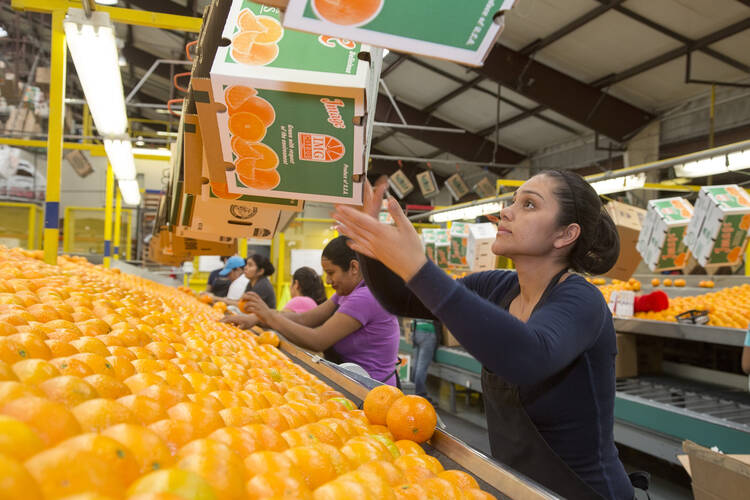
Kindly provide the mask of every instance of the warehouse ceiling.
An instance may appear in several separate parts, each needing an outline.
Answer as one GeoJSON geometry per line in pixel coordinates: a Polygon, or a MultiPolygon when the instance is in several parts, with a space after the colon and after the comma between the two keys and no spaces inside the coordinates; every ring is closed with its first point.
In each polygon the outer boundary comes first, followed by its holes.
{"type": "MultiPolygon", "coordinates": [[[[380,154],[435,158],[431,166],[439,176],[449,176],[457,170],[477,180],[486,172],[500,174],[544,148],[594,134],[601,142],[619,147],[651,121],[694,96],[707,92],[709,82],[737,84],[750,76],[750,0],[565,0],[520,0],[506,16],[506,27],[482,68],[470,68],[446,61],[392,52],[386,56],[376,121],[400,123],[400,118],[384,91],[387,87],[408,124],[458,129],[453,133],[414,129],[378,127],[374,130],[373,151],[380,154]],[[498,165],[485,167],[461,164],[461,160],[498,165]]],[[[184,47],[196,35],[118,24],[117,30],[128,65],[123,67],[124,90],[128,93],[157,59],[186,59],[184,47]]],[[[8,0],[0,0],[0,22],[10,35],[2,43],[1,57],[11,66],[30,67],[38,53],[44,61],[49,45],[49,16],[13,11],[8,0]]],[[[173,75],[187,70],[187,66],[160,64],[133,98],[134,102],[157,105],[183,95],[170,84],[173,75]]],[[[200,15],[208,0],[121,0],[117,6],[183,15],[200,15]]],[[[157,120],[169,120],[169,116],[148,108],[128,108],[129,116],[157,120]]],[[[82,96],[74,77],[68,77],[68,96],[82,96]]],[[[394,162],[376,162],[376,170],[388,173],[397,168],[394,162]]],[[[425,169],[425,164],[405,162],[409,170],[425,169]]],[[[143,124],[135,127],[158,129],[162,124],[143,124]]]]}

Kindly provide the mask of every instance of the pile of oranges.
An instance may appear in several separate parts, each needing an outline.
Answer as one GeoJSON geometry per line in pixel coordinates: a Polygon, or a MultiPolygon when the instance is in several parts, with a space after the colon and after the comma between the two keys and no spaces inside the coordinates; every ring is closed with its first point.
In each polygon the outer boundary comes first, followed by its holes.
{"type": "MultiPolygon", "coordinates": [[[[494,497],[480,490],[474,478],[462,471],[447,471],[416,442],[434,430],[433,410],[414,405],[413,397],[400,395],[388,408],[385,424],[372,422],[354,403],[291,361],[268,340],[216,321],[223,314],[188,293],[133,276],[95,266],[79,258],[59,257],[57,267],[42,263],[36,253],[0,247],[0,497],[26,500],[74,498],[78,499],[185,500],[292,498],[320,500],[344,498],[440,498],[485,499],[494,497]]],[[[382,402],[366,408],[383,413],[382,402]]]]}
{"type": "MultiPolygon", "coordinates": [[[[726,288],[717,291],[694,296],[675,297],[669,298],[669,306],[666,310],[655,312],[637,312],[634,317],[641,319],[672,322],[676,322],[677,315],[690,310],[708,311],[709,321],[707,325],[726,328],[734,328],[746,330],[750,324],[750,284],[743,285],[726,288]]],[[[632,279],[627,282],[614,280],[609,284],[597,286],[608,302],[612,291],[619,290],[640,290],[640,282],[632,279]]],[[[685,286],[685,280],[680,278],[673,280],[666,278],[660,283],[666,286],[685,286]]],[[[705,281],[701,286],[707,288],[714,287],[713,281],[705,281]]],[[[652,286],[656,287],[660,284],[652,282],[652,286]]]]}

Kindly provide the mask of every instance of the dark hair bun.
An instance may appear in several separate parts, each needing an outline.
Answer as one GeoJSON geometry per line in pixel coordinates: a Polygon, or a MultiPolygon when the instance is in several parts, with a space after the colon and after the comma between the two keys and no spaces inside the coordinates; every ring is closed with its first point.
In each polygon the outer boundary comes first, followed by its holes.
{"type": "Polygon", "coordinates": [[[260,254],[252,254],[251,258],[259,269],[263,270],[265,277],[269,277],[274,274],[275,268],[268,258],[260,254]]]}
{"type": "Polygon", "coordinates": [[[590,274],[603,274],[610,270],[614,265],[619,257],[620,249],[619,235],[613,221],[607,212],[602,209],[594,231],[595,236],[586,244],[582,241],[578,242],[571,253],[570,258],[571,268],[578,272],[582,272],[590,274]]]}
{"type": "Polygon", "coordinates": [[[577,272],[592,274],[601,274],[610,270],[618,260],[620,249],[619,236],[613,221],[602,205],[600,198],[592,186],[578,174],[567,170],[547,170],[539,174],[549,176],[557,180],[557,187],[555,193],[559,206],[558,222],[562,227],[575,223],[580,226],[580,233],[569,256],[569,266],[577,272]]]}

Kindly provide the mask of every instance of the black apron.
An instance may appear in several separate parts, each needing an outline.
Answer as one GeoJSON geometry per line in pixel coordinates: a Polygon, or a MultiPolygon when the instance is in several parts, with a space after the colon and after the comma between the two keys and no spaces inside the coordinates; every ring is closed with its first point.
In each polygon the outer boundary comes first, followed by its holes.
{"type": "MultiPolygon", "coordinates": [[[[602,499],[603,497],[581,479],[551,448],[544,439],[526,412],[520,399],[518,386],[511,384],[483,367],[482,372],[482,388],[492,456],[503,463],[534,480],[554,492],[566,498],[577,500],[602,499]]],[[[533,399],[543,394],[563,379],[579,360],[575,360],[567,367],[555,375],[535,386],[525,399],[533,399]]],[[[568,271],[565,269],[553,277],[531,314],[541,306],[560,279],[568,271]]],[[[520,287],[517,283],[514,288],[502,298],[499,305],[508,311],[512,301],[520,292],[520,287]]]]}

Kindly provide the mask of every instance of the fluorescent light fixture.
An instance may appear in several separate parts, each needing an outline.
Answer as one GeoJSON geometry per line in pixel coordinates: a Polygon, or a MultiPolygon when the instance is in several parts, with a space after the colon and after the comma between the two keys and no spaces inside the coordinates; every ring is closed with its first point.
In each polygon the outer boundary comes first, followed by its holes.
{"type": "Polygon", "coordinates": [[[115,175],[118,181],[122,181],[135,179],[136,171],[133,154],[133,150],[129,140],[120,140],[104,139],[104,148],[115,175]]]}
{"type": "Polygon", "coordinates": [[[93,11],[91,18],[86,18],[84,10],[70,8],[64,23],[67,43],[92,116],[97,130],[104,137],[123,136],[127,130],[127,121],[122,83],[121,79],[118,53],[116,45],[114,28],[106,12],[93,11]]]}
{"type": "Polygon", "coordinates": [[[157,131],[156,134],[157,136],[170,137],[177,137],[178,135],[178,133],[177,132],[157,131]]]}
{"type": "Polygon", "coordinates": [[[608,194],[619,192],[628,191],[641,188],[645,185],[646,176],[645,172],[639,174],[631,175],[615,178],[592,182],[591,185],[599,195],[608,194]]]}
{"type": "Polygon", "coordinates": [[[483,215],[493,214],[499,212],[503,207],[503,202],[489,202],[481,204],[466,206],[440,212],[430,215],[430,221],[434,223],[439,223],[457,220],[471,220],[483,215]]]}
{"type": "Polygon", "coordinates": [[[386,48],[383,48],[383,50],[382,55],[384,59],[390,52],[390,50],[386,48]]]}
{"type": "Polygon", "coordinates": [[[727,166],[730,171],[734,171],[746,169],[750,168],[750,149],[746,149],[744,150],[735,152],[727,154],[727,166]]]}
{"type": "Polygon", "coordinates": [[[135,179],[130,180],[118,181],[118,185],[122,196],[123,202],[128,205],[139,205],[141,201],[140,189],[138,183],[135,179]]]}
{"type": "Polygon", "coordinates": [[[118,0],[95,0],[95,3],[103,5],[116,5],[118,2],[118,0]]]}
{"type": "Polygon", "coordinates": [[[160,148],[156,149],[144,148],[133,148],[133,154],[138,155],[146,155],[167,157],[171,157],[171,151],[168,149],[160,148]]]}
{"type": "Polygon", "coordinates": [[[4,27],[0,26],[0,38],[4,38],[8,36],[8,32],[7,31],[4,27]]]}

